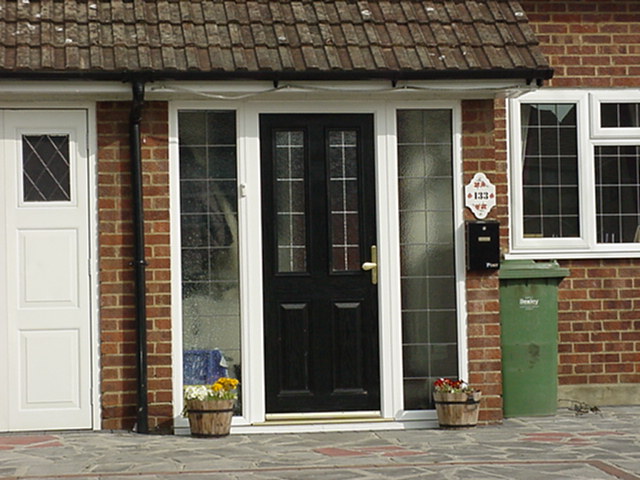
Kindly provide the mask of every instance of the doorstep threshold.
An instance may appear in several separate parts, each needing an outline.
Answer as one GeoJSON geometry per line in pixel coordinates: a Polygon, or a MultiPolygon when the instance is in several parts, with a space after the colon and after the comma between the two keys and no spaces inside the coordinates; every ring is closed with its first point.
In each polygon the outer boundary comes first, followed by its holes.
{"type": "Polygon", "coordinates": [[[343,423],[378,422],[385,422],[394,421],[391,419],[383,418],[380,411],[375,411],[371,412],[324,412],[302,413],[289,413],[267,414],[263,425],[280,425],[303,424],[320,424],[343,423]]]}

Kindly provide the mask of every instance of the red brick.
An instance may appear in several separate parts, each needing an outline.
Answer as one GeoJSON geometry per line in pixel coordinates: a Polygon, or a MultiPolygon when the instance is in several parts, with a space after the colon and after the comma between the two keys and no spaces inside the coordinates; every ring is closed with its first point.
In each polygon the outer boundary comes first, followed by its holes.
{"type": "Polygon", "coordinates": [[[608,373],[634,373],[634,364],[628,363],[621,363],[619,364],[609,364],[605,366],[605,371],[608,373]]]}
{"type": "Polygon", "coordinates": [[[580,374],[603,373],[604,368],[602,364],[585,364],[581,365],[576,365],[574,369],[576,374],[580,374]]]}
{"type": "Polygon", "coordinates": [[[594,375],[587,378],[587,382],[590,384],[608,384],[617,383],[617,379],[612,375],[594,375]]]}
{"type": "MultiPolygon", "coordinates": [[[[131,190],[129,182],[128,119],[130,103],[126,102],[98,102],[97,117],[99,134],[98,151],[98,187],[100,199],[99,222],[101,253],[101,326],[103,379],[132,378],[130,383],[112,382],[102,386],[117,396],[106,396],[103,400],[103,428],[129,428],[135,418],[135,384],[136,372],[135,313],[132,285],[121,283],[132,281],[133,269],[129,264],[132,258],[132,235],[122,235],[132,231],[131,218],[131,190]],[[121,407],[130,403],[134,409],[121,407]]],[[[167,104],[163,102],[147,102],[142,123],[143,144],[142,149],[143,159],[154,159],[143,162],[143,173],[145,208],[154,207],[144,218],[153,229],[148,242],[155,248],[147,248],[149,277],[154,279],[148,292],[147,304],[158,306],[147,310],[148,315],[164,315],[157,318],[147,318],[159,328],[170,328],[170,295],[163,293],[170,290],[170,276],[162,272],[168,268],[169,234],[168,169],[167,104]],[[167,259],[155,262],[154,253],[164,255],[167,259]],[[152,203],[147,199],[149,195],[164,199],[152,203]],[[161,126],[150,122],[163,122],[161,126]]],[[[160,388],[170,393],[172,387],[170,359],[170,332],[165,330],[148,335],[149,351],[162,352],[161,356],[151,357],[151,363],[169,363],[169,368],[162,370],[164,376],[154,383],[150,382],[150,399],[159,398],[153,388],[160,388]],[[155,348],[155,341],[162,342],[163,347],[155,348]]],[[[150,416],[151,428],[160,423],[172,422],[172,412],[164,407],[159,408],[152,402],[148,408],[156,413],[150,416]]]]}
{"type": "Polygon", "coordinates": [[[586,343],[579,343],[574,345],[574,350],[577,352],[599,352],[603,351],[603,347],[602,344],[586,343]]]}

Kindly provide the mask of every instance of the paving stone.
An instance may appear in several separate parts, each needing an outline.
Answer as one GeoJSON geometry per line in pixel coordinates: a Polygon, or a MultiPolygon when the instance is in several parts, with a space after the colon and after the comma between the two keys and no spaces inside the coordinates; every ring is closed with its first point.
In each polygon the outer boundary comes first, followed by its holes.
{"type": "Polygon", "coordinates": [[[560,480],[609,479],[640,480],[640,407],[615,407],[604,410],[601,415],[576,416],[562,411],[552,417],[507,419],[502,425],[481,426],[463,431],[439,430],[423,430],[333,433],[232,435],[223,439],[199,439],[175,436],[150,436],[119,432],[77,432],[56,434],[39,442],[27,442],[17,436],[0,435],[0,444],[16,446],[0,452],[0,480],[29,477],[33,480],[70,477],[80,480],[97,479],[103,473],[108,480],[196,480],[200,478],[234,480],[317,479],[435,479],[560,480]]]}

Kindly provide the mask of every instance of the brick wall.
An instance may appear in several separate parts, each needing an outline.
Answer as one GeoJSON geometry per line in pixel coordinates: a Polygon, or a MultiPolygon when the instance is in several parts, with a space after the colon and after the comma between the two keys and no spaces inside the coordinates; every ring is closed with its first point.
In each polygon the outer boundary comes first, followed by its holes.
{"type": "MultiPolygon", "coordinates": [[[[466,285],[469,370],[470,374],[469,383],[483,392],[480,415],[480,422],[496,422],[502,418],[502,397],[499,301],[498,277],[495,271],[468,273],[466,285]]],[[[506,145],[504,141],[496,142],[496,133],[504,129],[504,113],[499,117],[495,117],[493,102],[488,100],[462,102],[463,156],[464,185],[468,183],[477,172],[484,172],[492,183],[496,186],[498,201],[488,218],[500,220],[502,225],[506,225],[507,203],[506,205],[507,183],[504,157],[506,145]]],[[[474,218],[471,212],[465,209],[466,219],[470,220],[474,218]]]]}
{"type": "MultiPolygon", "coordinates": [[[[559,382],[561,386],[582,385],[586,386],[640,384],[640,289],[640,260],[632,259],[562,261],[561,266],[570,268],[570,276],[561,283],[559,295],[559,382]]],[[[555,71],[554,79],[549,83],[549,87],[640,87],[640,3],[636,0],[561,1],[549,0],[525,0],[521,2],[541,43],[541,47],[555,71]]]]}
{"type": "Polygon", "coordinates": [[[640,3],[636,0],[574,0],[570,1],[548,0],[522,0],[521,4],[527,15],[541,44],[542,50],[555,71],[554,78],[549,82],[549,86],[562,87],[619,87],[640,86],[640,3]]]}
{"type": "Polygon", "coordinates": [[[640,383],[640,264],[637,260],[620,259],[616,260],[596,260],[564,262],[571,270],[570,277],[563,281],[559,294],[559,365],[560,383],[565,385],[588,384],[611,384],[640,383]]]}
{"type": "MultiPolygon", "coordinates": [[[[98,143],[99,246],[100,254],[100,316],[102,429],[131,429],[136,421],[137,386],[135,313],[134,299],[133,247],[129,146],[129,102],[98,102],[97,107],[98,143]]],[[[169,248],[169,196],[167,103],[151,102],[145,105],[142,124],[143,190],[145,214],[145,234],[147,266],[147,306],[149,427],[153,430],[167,431],[172,429],[171,337],[169,248]]]]}

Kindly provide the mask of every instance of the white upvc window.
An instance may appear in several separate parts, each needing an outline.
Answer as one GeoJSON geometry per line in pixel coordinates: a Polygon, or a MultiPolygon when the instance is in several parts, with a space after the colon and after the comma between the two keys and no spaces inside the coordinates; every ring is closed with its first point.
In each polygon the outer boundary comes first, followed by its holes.
{"type": "Polygon", "coordinates": [[[510,127],[511,255],[526,255],[533,258],[538,257],[571,258],[640,256],[640,90],[597,91],[552,89],[534,92],[509,101],[510,127]]]}

